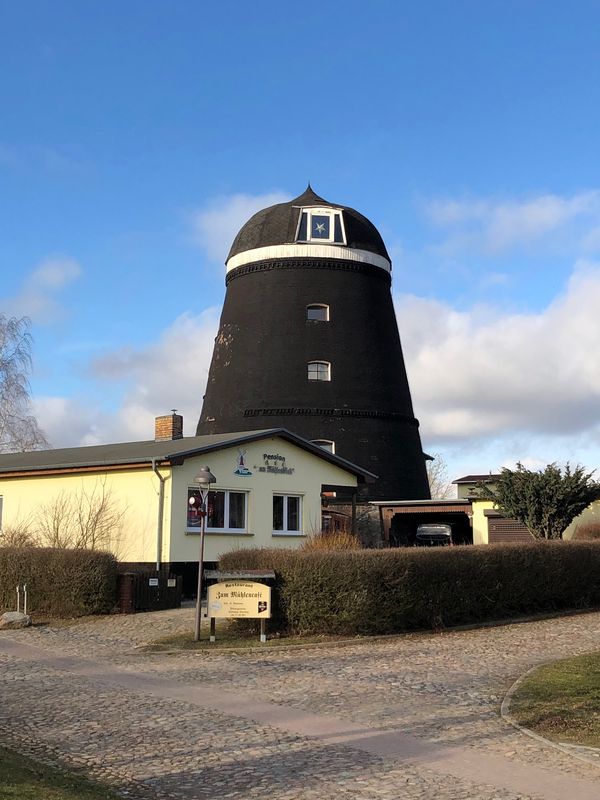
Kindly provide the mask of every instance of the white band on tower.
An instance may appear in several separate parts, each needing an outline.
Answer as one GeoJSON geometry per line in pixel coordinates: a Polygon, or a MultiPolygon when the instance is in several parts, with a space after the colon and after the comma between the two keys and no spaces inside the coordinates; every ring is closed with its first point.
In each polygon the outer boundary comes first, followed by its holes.
{"type": "Polygon", "coordinates": [[[365,250],[327,244],[304,244],[295,243],[291,244],[274,245],[247,250],[231,257],[226,264],[227,272],[246,264],[265,260],[293,258],[330,258],[371,264],[391,273],[391,263],[384,257],[375,253],[365,250]]]}

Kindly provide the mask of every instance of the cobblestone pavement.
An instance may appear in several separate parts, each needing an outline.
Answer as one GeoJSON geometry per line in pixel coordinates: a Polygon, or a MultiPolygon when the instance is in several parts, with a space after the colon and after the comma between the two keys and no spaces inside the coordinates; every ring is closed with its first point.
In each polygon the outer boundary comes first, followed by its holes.
{"type": "Polygon", "coordinates": [[[431,798],[453,800],[600,798],[600,769],[519,733],[499,717],[499,706],[506,690],[523,671],[538,663],[600,648],[600,613],[480,629],[386,638],[337,646],[202,653],[147,654],[137,646],[171,632],[192,630],[193,608],[90,620],[65,628],[40,627],[0,634],[0,740],[33,755],[79,768],[133,798],[300,800],[431,798]]]}

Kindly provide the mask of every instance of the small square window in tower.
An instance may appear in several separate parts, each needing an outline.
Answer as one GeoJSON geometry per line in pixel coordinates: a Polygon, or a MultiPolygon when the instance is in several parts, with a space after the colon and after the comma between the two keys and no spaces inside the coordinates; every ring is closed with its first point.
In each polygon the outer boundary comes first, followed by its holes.
{"type": "Polygon", "coordinates": [[[308,380],[321,381],[331,381],[331,366],[328,362],[316,361],[308,363],[308,380]]]}
{"type": "Polygon", "coordinates": [[[312,321],[329,321],[329,306],[324,304],[312,304],[307,306],[307,320],[312,321]]]}

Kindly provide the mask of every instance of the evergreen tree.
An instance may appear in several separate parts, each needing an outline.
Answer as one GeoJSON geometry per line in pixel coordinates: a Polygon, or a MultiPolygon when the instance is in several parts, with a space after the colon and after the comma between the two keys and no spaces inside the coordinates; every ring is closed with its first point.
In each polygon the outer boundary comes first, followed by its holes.
{"type": "Polygon", "coordinates": [[[560,539],[568,525],[586,508],[594,501],[600,499],[600,484],[593,479],[594,472],[587,472],[579,465],[572,469],[568,463],[563,470],[553,462],[543,470],[531,471],[518,462],[516,469],[503,468],[499,478],[493,487],[479,483],[482,498],[492,500],[503,516],[517,519],[525,525],[535,538],[542,539],[560,539]]]}

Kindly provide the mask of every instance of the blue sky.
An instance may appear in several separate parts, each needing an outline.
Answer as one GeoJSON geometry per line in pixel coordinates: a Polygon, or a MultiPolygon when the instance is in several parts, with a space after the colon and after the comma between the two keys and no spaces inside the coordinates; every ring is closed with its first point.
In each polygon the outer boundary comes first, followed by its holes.
{"type": "Polygon", "coordinates": [[[187,435],[195,428],[224,289],[224,258],[236,229],[259,207],[300,194],[308,181],[326,199],[360,209],[380,228],[394,260],[394,297],[424,448],[445,455],[452,473],[494,470],[519,458],[533,465],[570,459],[594,467],[600,463],[600,322],[600,3],[544,1],[332,2],[318,6],[280,3],[82,0],[25,1],[0,7],[0,272],[0,310],[32,317],[34,341],[33,407],[54,446],[150,437],[152,417],[175,407],[184,412],[187,435]]]}

